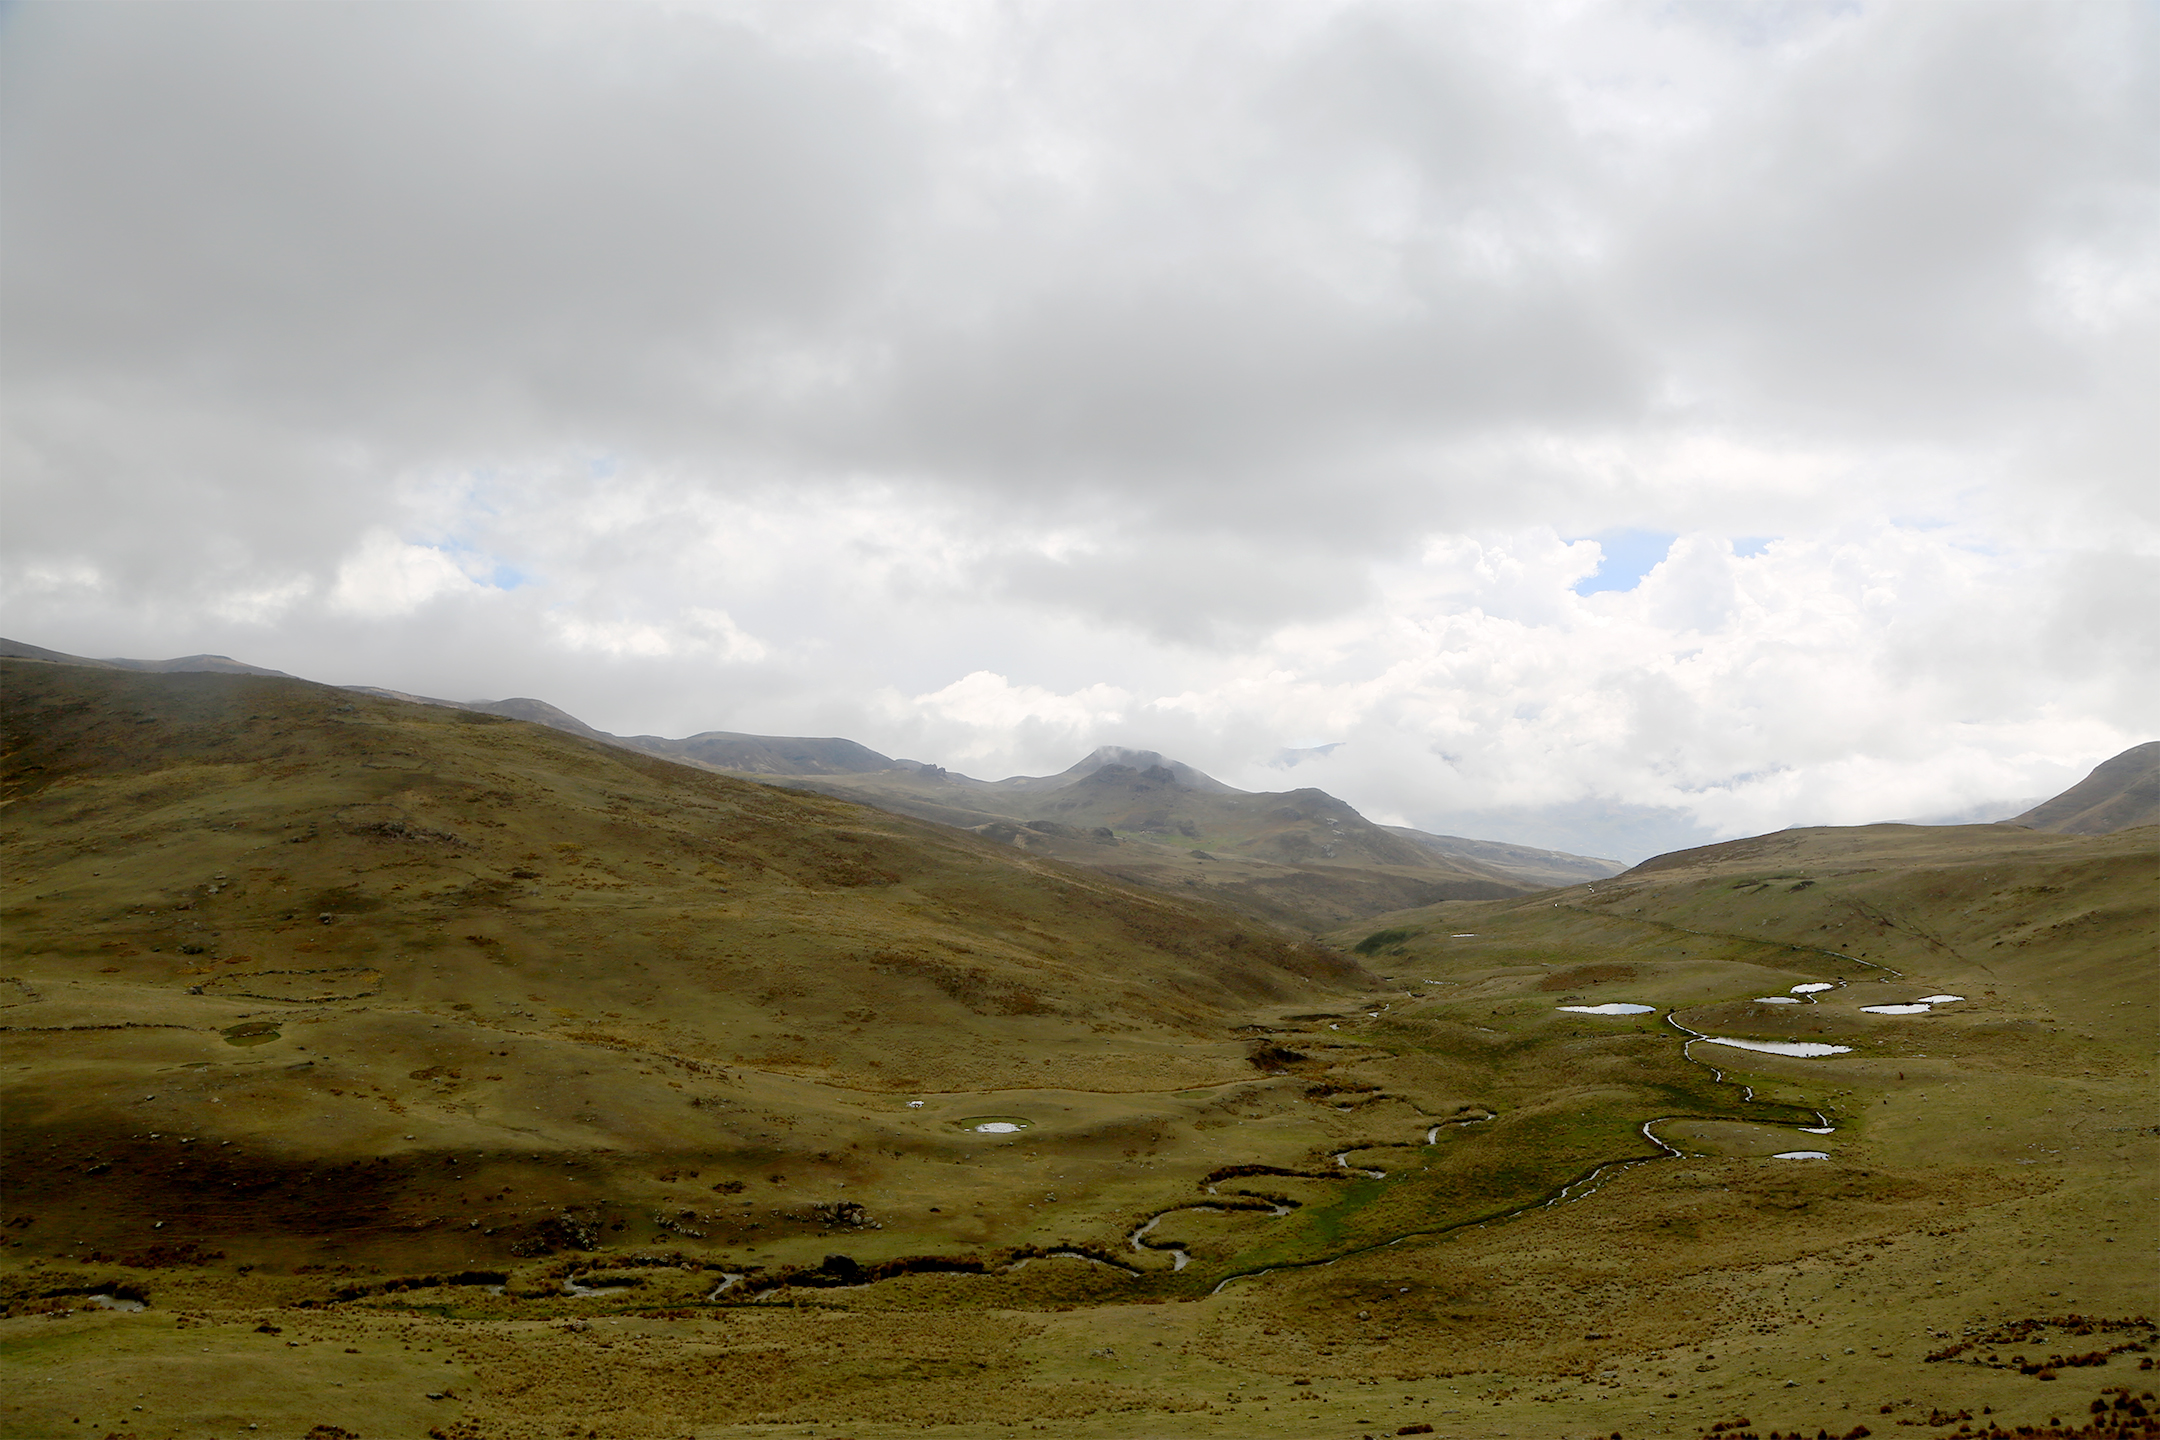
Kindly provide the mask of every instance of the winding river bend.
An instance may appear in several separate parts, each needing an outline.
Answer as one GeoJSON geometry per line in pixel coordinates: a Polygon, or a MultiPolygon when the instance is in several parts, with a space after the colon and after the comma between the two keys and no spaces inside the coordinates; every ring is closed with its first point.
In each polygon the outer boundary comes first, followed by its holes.
{"type": "MultiPolygon", "coordinates": [[[[1583,1199],[1597,1191],[1614,1176],[1639,1165],[1686,1157],[1687,1153],[1656,1134],[1654,1127],[1677,1120],[1708,1117],[1669,1115],[1645,1121],[1638,1132],[1660,1152],[1602,1162],[1550,1192],[1545,1198],[1482,1216],[1404,1232],[1392,1238],[1319,1259],[1252,1268],[1224,1276],[1209,1293],[1218,1294],[1237,1281],[1262,1277],[1278,1270],[1312,1268],[1386,1248],[1413,1238],[1443,1235],[1509,1221],[1531,1213],[1583,1199]]],[[[1682,1056],[1711,1070],[1715,1083],[1739,1085],[1744,1103],[1757,1103],[1753,1086],[1729,1079],[1722,1068],[1693,1054],[1697,1043],[1721,1044],[1745,1050],[1813,1058],[1850,1052],[1851,1047],[1792,1042],[1759,1042],[1712,1036],[1681,1024],[1670,1009],[1664,1015],[1665,1022],[1689,1037],[1682,1045],[1682,1056]]],[[[1826,1115],[1816,1110],[1816,1125],[1791,1127],[1797,1134],[1824,1135],[1836,1132],[1826,1115]]],[[[1808,1003],[1814,1003],[1816,992],[1837,988],[1844,982],[1819,982],[1793,988],[1808,1003]]],[[[1828,1159],[1826,1151],[1797,1149],[1773,1154],[1776,1159],[1828,1159]]],[[[1613,1007],[1584,1008],[1584,1013],[1625,1014],[1647,1013],[1656,1007],[1613,1007]]],[[[1436,1143],[1441,1126],[1428,1129],[1426,1144],[1436,1143]]],[[[1347,1167],[1346,1150],[1334,1156],[1338,1166],[1347,1167]]],[[[1384,1172],[1366,1171],[1376,1177],[1384,1172]]]]}
{"type": "MultiPolygon", "coordinates": [[[[1315,1268],[1420,1238],[1485,1227],[1589,1197],[1618,1175],[1636,1166],[1686,1157],[1687,1152],[1658,1135],[1655,1127],[1683,1119],[1729,1119],[1723,1116],[1666,1115],[1643,1122],[1638,1131],[1657,1150],[1598,1163],[1533,1201],[1435,1226],[1408,1230],[1387,1239],[1319,1258],[1234,1271],[1220,1278],[1208,1293],[1217,1295],[1238,1281],[1256,1279],[1279,1270],[1315,1268]]],[[[1151,1214],[1126,1235],[1126,1244],[1135,1255],[1167,1256],[1172,1274],[1184,1271],[1193,1261],[1185,1247],[1150,1238],[1166,1218],[1181,1213],[1224,1214],[1255,1211],[1278,1219],[1298,1209],[1298,1201],[1244,1191],[1245,1205],[1221,1196],[1215,1183],[1206,1183],[1207,1199],[1167,1206],[1151,1214]]],[[[1377,1149],[1429,1147],[1437,1143],[1444,1128],[1488,1123],[1499,1117],[1481,1107],[1427,1126],[1423,1141],[1367,1142],[1329,1153],[1333,1170],[1299,1170],[1271,1166],[1239,1167],[1239,1173],[1313,1179],[1385,1178],[1388,1171],[1351,1164],[1350,1156],[1377,1149]]],[[[1711,1035],[1682,1024],[1669,1009],[1663,1021],[1688,1038],[1681,1042],[1682,1056],[1710,1070],[1715,1083],[1738,1085],[1744,1103],[1758,1103],[1753,1086],[1729,1078],[1722,1067],[1694,1053],[1697,1045],[1720,1045],[1741,1050],[1813,1058],[1850,1052],[1851,1047],[1803,1042],[1753,1041],[1711,1035]]],[[[1151,1272],[1079,1250],[1060,1249],[1024,1256],[981,1273],[1011,1273],[1038,1259],[1074,1259],[1115,1269],[1136,1280],[1151,1272]]],[[[783,1281],[765,1286],[743,1285],[735,1293],[751,1301],[777,1295],[790,1287],[783,1281]]],[[[1843,982],[1815,982],[1793,988],[1800,1003],[1815,1003],[1816,993],[1842,987],[1843,982]]],[[[1797,1134],[1816,1136],[1835,1133],[1828,1117],[1817,1109],[1813,1126],[1789,1126],[1797,1134]]],[[[1788,1160],[1827,1159],[1828,1151],[1796,1148],[1769,1157],[1788,1160]]],[[[717,1302],[739,1282],[732,1277],[708,1297],[717,1302]]],[[[1657,1007],[1645,1006],[1601,1013],[1649,1013],[1657,1007]]]]}

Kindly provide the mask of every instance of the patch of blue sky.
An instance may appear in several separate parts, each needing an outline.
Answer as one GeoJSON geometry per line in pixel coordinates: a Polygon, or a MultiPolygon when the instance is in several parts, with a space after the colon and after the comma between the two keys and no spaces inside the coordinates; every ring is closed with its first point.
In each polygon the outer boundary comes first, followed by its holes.
{"type": "Polygon", "coordinates": [[[1665,558],[1676,538],[1676,533],[1631,529],[1618,529],[1586,537],[1599,543],[1602,558],[1598,571],[1573,585],[1574,592],[1584,596],[1607,591],[1630,591],[1665,558]]]}
{"type": "Polygon", "coordinates": [[[448,537],[431,546],[452,560],[467,577],[476,583],[501,591],[510,591],[535,582],[535,577],[458,537],[448,537]]]}
{"type": "Polygon", "coordinates": [[[1736,558],[1751,558],[1763,554],[1778,537],[1770,536],[1748,536],[1746,537],[1734,537],[1731,542],[1732,551],[1736,558]]]}

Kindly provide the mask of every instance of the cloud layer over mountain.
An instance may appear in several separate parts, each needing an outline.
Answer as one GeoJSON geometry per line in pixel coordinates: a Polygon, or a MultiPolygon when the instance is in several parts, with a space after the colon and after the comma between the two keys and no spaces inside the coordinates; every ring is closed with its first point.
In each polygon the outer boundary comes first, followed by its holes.
{"type": "Polygon", "coordinates": [[[1255,788],[1282,747],[1347,742],[1294,771],[1387,819],[1619,855],[1794,822],[1863,820],[2054,791],[2150,731],[2156,709],[2154,420],[2160,308],[2160,20],[2143,4],[891,4],[15,6],[4,48],[6,625],[23,640],[94,655],[224,651],[299,674],[463,697],[538,694],[611,731],[832,733],[977,773],[1056,770],[1100,742],[1153,747],[1255,788]]]}

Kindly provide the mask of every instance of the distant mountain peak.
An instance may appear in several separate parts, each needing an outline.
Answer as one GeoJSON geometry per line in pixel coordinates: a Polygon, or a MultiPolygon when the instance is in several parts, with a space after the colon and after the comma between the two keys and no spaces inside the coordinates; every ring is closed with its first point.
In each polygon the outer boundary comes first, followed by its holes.
{"type": "Polygon", "coordinates": [[[1063,772],[1043,777],[1016,776],[995,783],[1002,788],[1023,793],[1036,793],[1062,789],[1085,780],[1106,768],[1121,767],[1145,776],[1151,771],[1163,771],[1168,780],[1196,792],[1227,795],[1243,793],[1190,766],[1155,751],[1104,744],[1063,772]]]}
{"type": "Polygon", "coordinates": [[[1080,762],[1064,773],[1078,779],[1108,766],[1127,766],[1152,779],[1164,779],[1191,789],[1208,793],[1229,794],[1242,793],[1187,764],[1170,758],[1157,751],[1106,745],[1099,747],[1080,762]]]}

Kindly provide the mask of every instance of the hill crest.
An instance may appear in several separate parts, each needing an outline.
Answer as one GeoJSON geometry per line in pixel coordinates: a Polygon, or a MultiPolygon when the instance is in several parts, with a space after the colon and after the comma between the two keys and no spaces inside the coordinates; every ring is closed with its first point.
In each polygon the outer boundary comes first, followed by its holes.
{"type": "Polygon", "coordinates": [[[2139,744],[2103,762],[2075,786],[2004,823],[2062,834],[2103,834],[2136,826],[2160,824],[2160,740],[2139,744]]]}
{"type": "MultiPolygon", "coordinates": [[[[1246,792],[1156,750],[1103,744],[1060,773],[987,781],[892,757],[842,737],[793,737],[710,731],[683,738],[611,735],[538,698],[451,700],[376,687],[348,686],[346,692],[526,721],[621,749],[761,782],[817,791],[957,828],[1155,887],[1197,887],[1247,914],[1311,931],[1366,914],[1448,899],[1486,899],[1611,875],[1623,868],[1616,862],[1500,842],[1464,839],[1375,824],[1341,798],[1311,787],[1279,792],[1246,792]]],[[[164,662],[91,661],[31,646],[14,647],[25,658],[102,668],[197,670],[276,675],[217,656],[164,662]]]]}

